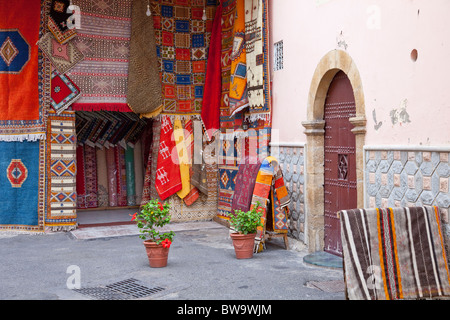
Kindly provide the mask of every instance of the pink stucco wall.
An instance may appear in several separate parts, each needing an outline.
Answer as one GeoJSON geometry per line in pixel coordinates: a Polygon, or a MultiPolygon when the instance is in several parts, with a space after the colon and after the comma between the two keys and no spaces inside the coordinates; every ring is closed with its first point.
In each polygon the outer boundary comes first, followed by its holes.
{"type": "Polygon", "coordinates": [[[272,72],[273,88],[273,129],[280,132],[273,137],[278,137],[279,141],[288,143],[307,142],[301,122],[306,120],[306,108],[311,80],[317,65],[322,57],[333,49],[345,49],[357,65],[363,84],[367,123],[366,145],[450,146],[450,83],[447,78],[450,71],[450,18],[450,0],[393,0],[270,0],[271,44],[283,40],[284,50],[284,69],[272,72]],[[418,60],[413,62],[409,54],[415,48],[418,52],[418,60]],[[393,119],[399,120],[394,124],[393,119]]]}

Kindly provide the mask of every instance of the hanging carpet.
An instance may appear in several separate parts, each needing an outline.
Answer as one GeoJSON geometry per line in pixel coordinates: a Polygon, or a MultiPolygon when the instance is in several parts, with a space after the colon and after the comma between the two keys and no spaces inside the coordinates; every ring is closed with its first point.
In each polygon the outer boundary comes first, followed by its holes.
{"type": "Polygon", "coordinates": [[[77,35],[72,41],[85,57],[83,61],[76,64],[67,75],[79,86],[82,93],[80,99],[72,105],[73,110],[96,111],[102,110],[111,111],[132,112],[127,104],[127,89],[131,26],[131,0],[103,1],[79,0],[72,0],[73,4],[79,6],[81,13],[82,28],[78,30],[77,35]]]}
{"type": "Polygon", "coordinates": [[[37,141],[9,142],[0,141],[0,169],[3,174],[0,175],[0,184],[2,187],[2,192],[0,192],[0,229],[28,231],[44,231],[45,189],[45,140],[37,141]]]}
{"type": "MultiPolygon", "coordinates": [[[[76,228],[77,222],[77,215],[76,211],[77,203],[77,188],[76,181],[77,171],[75,119],[75,115],[73,111],[65,111],[59,114],[53,112],[49,112],[47,136],[47,199],[47,211],[45,219],[45,226],[53,231],[57,231],[61,230],[68,231],[76,228]]],[[[83,187],[85,189],[84,180],[79,180],[83,182],[83,187]]]]}
{"type": "Polygon", "coordinates": [[[46,125],[45,120],[47,112],[46,106],[49,102],[50,86],[50,65],[43,56],[36,45],[40,35],[45,31],[48,13],[46,2],[32,1],[20,0],[16,1],[0,1],[0,55],[0,141],[21,141],[28,140],[32,141],[45,138],[46,125]]]}
{"type": "Polygon", "coordinates": [[[156,43],[153,21],[153,17],[146,16],[147,1],[143,0],[132,0],[132,7],[131,31],[130,48],[129,68],[127,88],[127,105],[136,113],[143,114],[147,117],[153,117],[159,114],[162,110],[161,84],[158,65],[156,43]]]}
{"type": "Polygon", "coordinates": [[[220,127],[220,118],[221,96],[222,84],[221,73],[222,75],[221,66],[222,36],[222,4],[220,3],[217,8],[213,24],[207,63],[206,78],[202,106],[201,117],[205,130],[208,141],[211,141],[212,137],[216,135],[220,127]]]}
{"type": "Polygon", "coordinates": [[[173,135],[174,129],[169,116],[163,116],[161,118],[161,129],[159,149],[157,160],[156,178],[155,187],[162,201],[163,200],[176,193],[182,189],[182,183],[180,171],[180,167],[175,143],[173,135]]]}
{"type": "Polygon", "coordinates": [[[236,184],[232,201],[231,211],[233,214],[235,210],[240,210],[246,212],[250,210],[250,206],[257,175],[259,171],[261,164],[257,158],[253,159],[247,156],[239,165],[239,167],[236,179],[236,184]]]}
{"type": "Polygon", "coordinates": [[[173,115],[193,115],[200,116],[202,108],[208,52],[215,10],[216,10],[217,0],[207,0],[203,1],[178,1],[173,4],[167,1],[161,2],[151,2],[152,15],[155,23],[155,30],[161,78],[163,102],[163,113],[173,115]],[[201,19],[205,8],[206,20],[201,19]]]}
{"type": "Polygon", "coordinates": [[[51,106],[58,114],[69,108],[71,104],[75,102],[81,95],[80,90],[76,84],[71,81],[66,75],[62,74],[55,69],[54,69],[52,73],[51,80],[51,106]]]}
{"type": "Polygon", "coordinates": [[[450,280],[447,256],[439,208],[426,206],[424,207],[402,207],[343,210],[338,213],[340,218],[344,263],[344,274],[347,292],[349,300],[386,300],[409,299],[424,299],[450,295],[450,280]]]}
{"type": "Polygon", "coordinates": [[[244,109],[249,106],[249,101],[247,89],[247,73],[246,32],[246,0],[236,0],[236,14],[233,33],[233,47],[231,55],[231,73],[229,97],[230,111],[231,115],[244,109]]]}
{"type": "Polygon", "coordinates": [[[98,195],[98,207],[102,208],[108,206],[108,179],[106,155],[106,148],[96,148],[97,158],[97,175],[98,181],[97,179],[98,187],[97,185],[98,195]]]}
{"type": "MultiPolygon", "coordinates": [[[[74,28],[70,29],[67,22],[72,15],[72,13],[67,13],[68,9],[70,5],[70,0],[52,0],[51,2],[49,15],[48,20],[48,28],[55,38],[59,43],[63,44],[67,42],[76,36],[76,29],[74,28]]],[[[70,9],[69,12],[73,12],[70,9]]]]}

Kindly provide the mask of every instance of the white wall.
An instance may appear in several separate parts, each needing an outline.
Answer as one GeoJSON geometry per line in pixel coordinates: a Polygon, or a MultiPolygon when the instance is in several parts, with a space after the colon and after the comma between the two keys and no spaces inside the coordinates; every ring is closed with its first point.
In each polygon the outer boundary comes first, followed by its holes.
{"type": "Polygon", "coordinates": [[[347,51],[358,67],[363,85],[367,123],[366,145],[422,145],[441,146],[450,144],[450,83],[447,78],[450,68],[450,1],[446,0],[294,0],[270,0],[271,44],[283,40],[284,48],[284,69],[272,73],[273,85],[273,130],[279,130],[279,138],[281,142],[297,143],[307,141],[301,122],[306,120],[306,108],[310,85],[315,69],[321,58],[330,51],[338,48],[347,51]],[[396,124],[392,123],[392,112],[405,110],[410,122],[401,122],[407,118],[401,116],[396,124]],[[418,49],[418,59],[414,63],[409,56],[413,49],[418,49]],[[376,114],[377,124],[383,123],[375,130],[374,110],[376,114]],[[338,41],[345,41],[347,48],[338,45],[338,41]]]}

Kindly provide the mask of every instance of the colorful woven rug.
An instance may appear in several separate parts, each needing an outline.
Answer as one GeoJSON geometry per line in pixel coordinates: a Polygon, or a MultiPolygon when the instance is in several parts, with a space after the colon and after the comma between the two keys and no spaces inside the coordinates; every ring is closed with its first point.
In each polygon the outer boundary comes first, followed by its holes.
{"type": "Polygon", "coordinates": [[[126,178],[127,192],[127,204],[128,206],[132,206],[136,205],[136,187],[134,162],[134,149],[130,147],[127,147],[125,151],[126,178]]]}
{"type": "Polygon", "coordinates": [[[146,160],[147,162],[144,180],[144,184],[143,188],[141,206],[146,204],[152,199],[160,200],[159,195],[156,189],[156,181],[157,161],[159,152],[161,129],[161,122],[159,119],[155,119],[152,123],[152,143],[151,150],[146,160]]]}
{"type": "Polygon", "coordinates": [[[143,0],[133,0],[132,5],[131,34],[130,47],[129,70],[127,88],[127,102],[129,106],[135,113],[142,114],[147,117],[153,117],[159,114],[162,110],[161,83],[159,75],[159,67],[157,57],[156,42],[154,29],[153,18],[146,15],[147,1],[143,0]]]}
{"type": "Polygon", "coordinates": [[[0,7],[0,64],[0,141],[17,141],[45,139],[47,106],[49,102],[50,90],[50,65],[44,58],[35,44],[39,39],[39,35],[45,31],[48,9],[45,2],[35,1],[31,2],[22,0],[20,1],[2,1],[0,7]]]}
{"type": "Polygon", "coordinates": [[[202,106],[201,117],[205,131],[206,136],[208,141],[211,141],[212,137],[216,135],[220,127],[220,110],[221,104],[222,76],[221,63],[222,39],[222,12],[223,14],[222,4],[219,4],[215,15],[208,54],[206,76],[202,106]]]}
{"type": "Polygon", "coordinates": [[[221,103],[220,110],[220,127],[222,131],[228,128],[234,128],[233,119],[230,118],[231,113],[229,107],[230,77],[231,79],[231,57],[233,46],[233,35],[235,16],[236,4],[236,0],[224,0],[222,3],[223,10],[222,19],[222,46],[221,61],[222,83],[221,103]]]}
{"type": "Polygon", "coordinates": [[[135,205],[139,205],[141,203],[142,199],[142,195],[144,180],[144,175],[145,175],[143,163],[142,148],[142,144],[140,139],[136,144],[133,150],[134,150],[134,160],[135,178],[136,200],[135,205]]]}
{"type": "Polygon", "coordinates": [[[117,206],[121,207],[126,206],[128,201],[127,198],[127,189],[126,172],[125,153],[125,149],[120,146],[114,146],[114,151],[116,166],[115,164],[116,172],[115,170],[116,175],[117,187],[117,206]]]}
{"type": "Polygon", "coordinates": [[[288,231],[287,221],[289,212],[288,207],[290,200],[284,181],[281,169],[276,158],[269,156],[262,161],[256,180],[253,192],[250,209],[253,209],[256,205],[258,201],[264,210],[262,218],[263,226],[258,228],[255,243],[258,252],[262,251],[264,247],[266,230],[278,233],[287,233],[288,231]],[[267,214],[272,214],[272,219],[267,219],[267,214]],[[268,220],[272,222],[272,225],[267,224],[268,220]]]}
{"type": "Polygon", "coordinates": [[[67,42],[63,44],[59,43],[52,34],[49,32],[42,36],[37,43],[39,47],[45,55],[50,61],[54,68],[57,69],[60,73],[65,74],[81,61],[84,59],[84,55],[82,53],[75,45],[72,41],[67,42]]]}
{"type": "Polygon", "coordinates": [[[177,193],[177,194],[182,200],[188,195],[191,189],[190,176],[190,172],[189,157],[185,141],[183,125],[179,117],[175,117],[173,128],[174,134],[174,138],[176,146],[176,151],[178,155],[179,168],[181,177],[182,187],[177,193]]]}
{"type": "Polygon", "coordinates": [[[231,55],[231,68],[230,91],[229,96],[230,114],[232,115],[246,108],[249,104],[249,100],[247,88],[247,68],[246,37],[247,39],[246,30],[246,8],[246,0],[236,0],[236,16],[234,24],[233,37],[233,49],[231,55]]]}
{"type": "Polygon", "coordinates": [[[263,66],[264,62],[263,41],[262,33],[263,33],[263,0],[245,0],[245,32],[247,41],[246,42],[247,66],[248,96],[250,108],[261,108],[264,104],[264,70],[263,66]]]}
{"type": "Polygon", "coordinates": [[[76,184],[77,204],[77,208],[81,209],[83,208],[87,208],[86,199],[87,190],[86,187],[85,164],[84,146],[78,145],[76,149],[76,163],[77,167],[76,174],[76,184]]]}
{"type": "Polygon", "coordinates": [[[107,148],[106,151],[107,172],[108,184],[108,202],[110,207],[117,207],[118,205],[118,199],[117,186],[118,184],[117,179],[115,155],[114,148],[107,148]]]}
{"type": "Polygon", "coordinates": [[[97,185],[98,195],[98,207],[103,208],[101,207],[106,207],[109,205],[108,196],[108,184],[107,169],[106,152],[106,148],[97,148],[96,150],[97,156],[96,154],[97,162],[97,179],[98,187],[97,185]]]}
{"type": "Polygon", "coordinates": [[[161,120],[161,129],[159,149],[157,160],[156,181],[155,183],[156,189],[161,199],[164,200],[182,189],[182,183],[178,156],[176,150],[176,145],[173,136],[174,129],[169,116],[162,115],[161,120]]]}
{"type": "Polygon", "coordinates": [[[45,139],[40,141],[8,142],[0,141],[0,169],[3,174],[0,175],[0,183],[2,190],[0,194],[0,229],[32,231],[44,231],[45,192],[45,139]]]}
{"type": "Polygon", "coordinates": [[[190,180],[190,190],[187,196],[183,199],[185,204],[188,206],[192,205],[199,197],[200,195],[198,188],[193,185],[191,180],[192,174],[193,176],[193,171],[192,167],[194,158],[194,138],[193,125],[193,121],[189,119],[185,122],[185,126],[184,131],[186,147],[187,151],[189,168],[190,180]]]}
{"type": "Polygon", "coordinates": [[[71,13],[67,13],[68,8],[70,5],[70,0],[52,0],[48,20],[48,28],[53,35],[59,43],[63,44],[67,42],[76,36],[76,28],[69,29],[67,23],[68,18],[73,14],[71,13]]]}
{"type": "Polygon", "coordinates": [[[59,73],[55,68],[52,73],[51,82],[51,106],[58,114],[65,110],[80,97],[80,90],[66,75],[59,73]]]}
{"type": "Polygon", "coordinates": [[[236,184],[232,201],[231,211],[233,214],[235,210],[240,210],[245,212],[249,211],[256,179],[262,162],[257,161],[253,161],[247,156],[244,160],[240,162],[239,168],[236,179],[236,184]]]}
{"type": "MultiPolygon", "coordinates": [[[[260,27],[262,31],[261,39],[255,40],[254,53],[250,53],[250,56],[247,67],[253,69],[255,73],[261,72],[262,67],[263,78],[259,78],[254,86],[257,99],[252,102],[249,112],[249,118],[251,122],[260,119],[271,124],[271,90],[270,75],[269,50],[270,46],[269,35],[269,18],[268,9],[269,5],[268,0],[250,0],[253,2],[259,1],[259,6],[253,14],[256,19],[251,23],[248,24],[249,29],[257,33],[260,27]],[[259,89],[263,84],[263,90],[259,89]],[[262,18],[262,24],[259,22],[262,18]]],[[[254,93],[253,97],[248,99],[256,98],[254,93]]]]}
{"type": "Polygon", "coordinates": [[[450,280],[447,256],[444,242],[439,207],[403,207],[389,208],[344,210],[339,212],[343,247],[345,283],[349,300],[371,300],[422,299],[450,295],[450,280]]]}
{"type": "Polygon", "coordinates": [[[47,138],[47,190],[48,204],[45,219],[45,227],[53,231],[68,231],[76,228],[77,222],[77,211],[76,213],[77,201],[76,174],[77,174],[76,149],[75,115],[73,111],[67,111],[57,114],[54,112],[49,112],[47,138]]]}
{"type": "Polygon", "coordinates": [[[85,169],[84,167],[86,186],[86,195],[85,202],[87,208],[98,208],[98,190],[97,169],[96,148],[86,145],[84,147],[84,163],[85,169]]]}
{"type": "Polygon", "coordinates": [[[73,4],[79,6],[81,10],[82,29],[78,30],[77,37],[72,40],[85,57],[83,61],[77,64],[68,75],[80,88],[83,96],[71,107],[75,110],[96,111],[101,110],[131,112],[127,104],[127,89],[131,26],[131,0],[103,1],[79,0],[72,0],[73,4]]]}
{"type": "Polygon", "coordinates": [[[161,68],[163,107],[163,113],[171,115],[190,114],[200,115],[202,107],[208,51],[213,21],[217,4],[217,0],[191,1],[179,1],[173,2],[158,0],[151,3],[152,14],[155,24],[155,30],[158,56],[161,68]],[[201,19],[205,9],[206,20],[201,19]]]}

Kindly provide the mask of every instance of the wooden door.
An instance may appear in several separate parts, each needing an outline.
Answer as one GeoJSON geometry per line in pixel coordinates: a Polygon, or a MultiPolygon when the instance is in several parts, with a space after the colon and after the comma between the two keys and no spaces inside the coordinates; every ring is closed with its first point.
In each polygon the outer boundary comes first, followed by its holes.
{"type": "Polygon", "coordinates": [[[324,117],[325,123],[324,156],[324,166],[325,170],[324,175],[325,180],[324,187],[324,223],[325,251],[342,257],[342,247],[340,231],[340,224],[336,213],[340,210],[357,208],[356,160],[355,151],[355,136],[351,131],[354,127],[348,120],[356,115],[355,101],[351,84],[348,78],[344,72],[340,71],[335,76],[329,88],[325,105],[324,117]]]}

